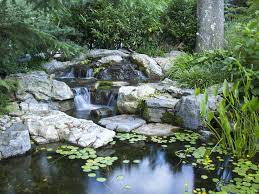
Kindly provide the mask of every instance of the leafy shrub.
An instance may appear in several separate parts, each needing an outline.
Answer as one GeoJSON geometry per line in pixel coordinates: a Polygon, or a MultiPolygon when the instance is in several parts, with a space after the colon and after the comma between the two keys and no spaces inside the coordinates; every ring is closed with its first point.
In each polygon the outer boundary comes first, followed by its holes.
{"type": "Polygon", "coordinates": [[[82,44],[86,44],[91,48],[118,48],[122,45],[134,49],[154,41],[155,35],[160,32],[160,24],[159,17],[165,6],[164,1],[151,0],[121,0],[117,1],[109,0],[92,0],[88,1],[82,1],[78,3],[71,4],[68,10],[70,14],[70,18],[63,18],[62,25],[70,21],[70,25],[77,29],[77,30],[81,36],[70,37],[75,41],[77,41],[82,44]]]}
{"type": "Polygon", "coordinates": [[[250,74],[252,86],[252,91],[254,95],[259,95],[259,43],[258,45],[259,39],[259,13],[255,13],[255,15],[252,19],[250,18],[248,22],[246,21],[238,22],[233,24],[233,28],[228,32],[229,36],[228,37],[229,40],[228,45],[228,49],[233,51],[235,58],[241,62],[242,66],[233,66],[232,70],[232,74],[234,74],[236,79],[240,79],[240,72],[244,72],[244,71],[248,74],[250,74]]]}
{"type": "Polygon", "coordinates": [[[188,87],[192,88],[197,87],[203,87],[210,86],[214,84],[222,83],[226,79],[230,80],[231,76],[230,67],[234,60],[229,52],[220,50],[210,51],[200,54],[189,55],[187,54],[179,56],[174,62],[168,73],[167,73],[169,78],[176,81],[183,87],[188,87]]]}
{"type": "Polygon", "coordinates": [[[197,9],[197,4],[196,0],[172,0],[169,4],[166,10],[161,18],[163,35],[164,40],[168,43],[173,45],[179,49],[180,50],[188,51],[192,51],[194,49],[195,45],[196,36],[197,28],[197,19],[196,15],[197,9]]]}

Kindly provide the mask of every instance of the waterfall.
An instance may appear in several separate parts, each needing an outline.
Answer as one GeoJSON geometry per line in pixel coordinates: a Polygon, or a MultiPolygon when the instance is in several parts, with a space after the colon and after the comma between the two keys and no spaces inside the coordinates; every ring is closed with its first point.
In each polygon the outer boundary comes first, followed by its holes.
{"type": "Polygon", "coordinates": [[[115,101],[116,99],[115,100],[115,95],[112,93],[111,93],[108,101],[107,106],[114,106],[115,101]]]}
{"type": "Polygon", "coordinates": [[[86,77],[86,78],[93,77],[93,74],[94,72],[92,68],[88,69],[87,68],[86,77]]]}
{"type": "Polygon", "coordinates": [[[72,69],[68,72],[64,74],[66,75],[62,76],[65,78],[75,78],[74,72],[74,68],[70,68],[72,69]]]}
{"type": "Polygon", "coordinates": [[[75,95],[74,102],[77,110],[84,110],[89,109],[89,108],[91,105],[91,92],[86,88],[76,88],[74,89],[75,91],[75,95]]]}

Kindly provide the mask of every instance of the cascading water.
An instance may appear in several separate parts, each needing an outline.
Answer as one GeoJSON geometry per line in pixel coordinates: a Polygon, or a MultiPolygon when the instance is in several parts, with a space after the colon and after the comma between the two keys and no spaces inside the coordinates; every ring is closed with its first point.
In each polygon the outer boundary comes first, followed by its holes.
{"type": "Polygon", "coordinates": [[[93,69],[91,68],[89,69],[87,69],[86,75],[86,79],[87,78],[93,77],[94,73],[93,69]]]}
{"type": "Polygon", "coordinates": [[[107,106],[111,107],[114,106],[116,98],[116,96],[112,93],[111,93],[108,101],[107,106]]]}
{"type": "Polygon", "coordinates": [[[74,68],[73,68],[62,77],[69,78],[75,78],[74,72],[74,68]]]}
{"type": "Polygon", "coordinates": [[[77,88],[73,89],[75,90],[75,95],[74,102],[77,110],[85,110],[90,108],[91,104],[91,92],[86,88],[77,88]]]}

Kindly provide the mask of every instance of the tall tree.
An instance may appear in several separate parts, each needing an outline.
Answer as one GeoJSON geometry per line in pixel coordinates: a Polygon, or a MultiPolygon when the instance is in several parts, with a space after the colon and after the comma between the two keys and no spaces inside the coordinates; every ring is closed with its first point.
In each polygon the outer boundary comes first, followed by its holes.
{"type": "Polygon", "coordinates": [[[216,49],[223,48],[224,44],[224,0],[197,0],[197,5],[198,28],[198,29],[196,41],[196,52],[201,52],[207,50],[211,50],[216,49]]]}

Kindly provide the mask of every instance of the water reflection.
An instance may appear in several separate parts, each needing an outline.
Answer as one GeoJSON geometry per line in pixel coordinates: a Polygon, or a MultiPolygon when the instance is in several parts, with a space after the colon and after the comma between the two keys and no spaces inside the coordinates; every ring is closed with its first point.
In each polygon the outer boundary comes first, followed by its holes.
{"type": "Polygon", "coordinates": [[[89,186],[89,194],[108,193],[106,192],[119,194],[120,193],[149,194],[175,194],[188,192],[191,193],[194,187],[194,171],[192,165],[184,165],[179,167],[174,170],[172,168],[172,164],[168,162],[165,152],[160,150],[155,150],[154,147],[151,147],[149,155],[143,158],[139,164],[128,165],[124,165],[116,167],[108,177],[108,181],[104,187],[100,187],[98,183],[94,183],[90,181],[89,186]],[[124,176],[124,180],[117,180],[117,176],[124,176]],[[125,185],[128,185],[132,188],[128,190],[124,189],[125,185]]]}
{"type": "Polygon", "coordinates": [[[70,160],[59,156],[54,153],[50,154],[45,152],[34,153],[29,155],[0,162],[0,194],[17,194],[30,193],[35,194],[39,193],[50,194],[137,194],[177,194],[192,193],[193,189],[199,186],[204,186],[204,182],[200,183],[200,176],[203,172],[199,169],[195,168],[188,164],[184,165],[179,164],[179,160],[174,154],[174,148],[169,148],[165,150],[153,144],[149,145],[137,144],[132,145],[116,144],[116,146],[98,151],[104,155],[117,155],[121,161],[117,161],[112,167],[105,170],[96,171],[97,177],[107,177],[107,182],[103,183],[99,183],[94,178],[90,178],[82,171],[81,167],[85,162],[81,160],[70,160]],[[137,164],[132,163],[128,164],[121,163],[125,159],[129,159],[132,161],[137,159],[141,162],[137,164]],[[124,176],[124,180],[117,180],[117,176],[124,176]],[[53,155],[53,159],[47,159],[48,155],[53,155]],[[125,185],[129,185],[132,189],[125,189],[125,185]]]}

